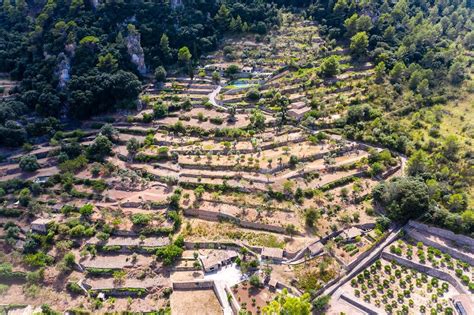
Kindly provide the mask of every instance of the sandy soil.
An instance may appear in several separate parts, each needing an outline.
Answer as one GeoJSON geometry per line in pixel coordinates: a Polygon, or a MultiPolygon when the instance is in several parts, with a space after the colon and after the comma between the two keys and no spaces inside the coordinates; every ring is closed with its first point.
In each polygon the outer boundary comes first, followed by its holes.
{"type": "Polygon", "coordinates": [[[219,302],[213,290],[193,290],[191,291],[174,291],[171,297],[171,308],[172,314],[181,315],[181,314],[192,315],[212,315],[223,314],[223,312],[219,302]]]}

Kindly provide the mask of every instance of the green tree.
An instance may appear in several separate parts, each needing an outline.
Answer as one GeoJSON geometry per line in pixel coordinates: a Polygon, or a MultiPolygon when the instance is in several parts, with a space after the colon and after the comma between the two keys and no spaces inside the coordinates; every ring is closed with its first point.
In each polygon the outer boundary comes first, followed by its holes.
{"type": "Polygon", "coordinates": [[[442,151],[443,153],[445,158],[452,161],[457,161],[459,158],[458,153],[459,155],[460,146],[458,138],[454,135],[450,135],[446,137],[442,146],[442,151]]]}
{"type": "Polygon", "coordinates": [[[105,72],[109,72],[111,73],[116,71],[118,67],[118,61],[111,53],[107,53],[107,54],[99,56],[98,59],[97,68],[105,72]]]}
{"type": "Polygon", "coordinates": [[[332,56],[325,58],[322,62],[320,68],[320,73],[325,77],[331,77],[336,75],[340,72],[340,68],[339,59],[337,56],[333,55],[332,56]]]}
{"type": "Polygon", "coordinates": [[[117,140],[119,134],[117,130],[112,124],[108,123],[102,126],[100,130],[100,134],[107,137],[110,141],[114,141],[117,140]]]}
{"type": "Polygon", "coordinates": [[[254,274],[254,275],[251,276],[249,280],[250,285],[255,288],[260,288],[261,284],[261,282],[259,276],[254,274]]]}
{"type": "Polygon", "coordinates": [[[189,48],[185,46],[184,46],[180,48],[178,52],[178,61],[184,65],[188,65],[189,64],[192,57],[192,55],[190,52],[189,48]]]}
{"type": "Polygon", "coordinates": [[[231,78],[240,71],[240,67],[238,65],[232,64],[225,69],[225,72],[226,76],[231,77],[231,78]]]}
{"type": "Polygon", "coordinates": [[[411,155],[407,163],[407,173],[412,176],[416,176],[419,175],[423,176],[427,173],[428,173],[431,167],[432,162],[426,152],[422,150],[418,150],[411,155]]]}
{"type": "Polygon", "coordinates": [[[286,287],[275,299],[262,309],[264,315],[287,314],[309,315],[311,310],[310,296],[309,293],[305,293],[299,297],[291,296],[288,293],[286,287]]]}
{"type": "Polygon", "coordinates": [[[372,23],[372,21],[370,17],[366,15],[361,15],[357,20],[356,27],[357,25],[357,31],[360,32],[367,32],[371,30],[373,26],[372,23]]]}
{"type": "Polygon", "coordinates": [[[368,36],[366,32],[359,32],[352,36],[351,39],[350,47],[351,53],[352,55],[359,58],[364,56],[367,54],[368,42],[368,36]]]}
{"type": "Polygon", "coordinates": [[[140,145],[139,141],[135,138],[132,138],[128,140],[126,146],[128,153],[132,158],[134,158],[140,147],[140,145]]]}
{"type": "Polygon", "coordinates": [[[261,110],[255,109],[251,111],[253,112],[252,113],[250,119],[251,122],[253,127],[259,130],[263,130],[265,127],[265,117],[261,110]]]}
{"type": "Polygon", "coordinates": [[[323,313],[326,309],[328,306],[329,302],[331,298],[329,295],[325,295],[317,298],[312,302],[313,310],[314,311],[317,313],[323,313]]]}
{"type": "Polygon", "coordinates": [[[31,200],[31,193],[29,189],[28,188],[24,188],[20,191],[19,198],[19,203],[24,207],[28,206],[31,200]]]}
{"type": "Polygon", "coordinates": [[[103,161],[105,157],[111,155],[112,153],[112,143],[106,136],[99,134],[95,139],[93,143],[87,148],[87,154],[89,159],[97,161],[103,161]]]}
{"type": "Polygon", "coordinates": [[[305,224],[309,227],[313,227],[315,223],[319,218],[319,213],[316,209],[312,208],[307,208],[304,213],[305,217],[305,224]]]}
{"type": "Polygon", "coordinates": [[[382,182],[375,187],[372,192],[375,203],[376,202],[385,208],[388,217],[394,220],[401,221],[405,221],[409,219],[416,218],[424,214],[429,210],[430,202],[430,198],[427,185],[420,178],[408,177],[398,177],[386,182],[382,182]]]}
{"type": "Polygon", "coordinates": [[[198,187],[194,189],[194,193],[196,197],[197,200],[201,200],[205,191],[204,187],[201,185],[198,186],[198,187]]]}
{"type": "Polygon", "coordinates": [[[449,71],[448,76],[452,84],[459,84],[463,82],[467,75],[466,74],[466,66],[461,62],[457,61],[453,63],[449,69],[449,71]]]}
{"type": "Polygon", "coordinates": [[[156,68],[154,73],[155,79],[158,82],[164,82],[166,79],[167,73],[164,67],[162,66],[160,66],[156,68]]]}
{"type": "Polygon", "coordinates": [[[158,119],[161,118],[168,116],[168,106],[162,102],[157,102],[153,107],[154,117],[158,119]]]}
{"type": "Polygon", "coordinates": [[[297,233],[297,230],[295,225],[293,224],[287,224],[285,228],[285,232],[292,237],[297,233]]]}
{"type": "Polygon", "coordinates": [[[377,83],[383,82],[386,69],[385,63],[382,61],[378,63],[375,68],[375,79],[377,83]]]}
{"type": "Polygon", "coordinates": [[[231,20],[230,11],[224,3],[222,3],[214,19],[218,27],[218,28],[221,32],[225,32],[228,28],[231,20]]]}
{"type": "Polygon", "coordinates": [[[164,59],[167,61],[170,59],[171,59],[171,50],[169,44],[169,40],[168,36],[164,33],[165,34],[162,34],[160,41],[160,49],[164,59]]]}
{"type": "Polygon", "coordinates": [[[357,31],[357,21],[359,17],[357,13],[354,13],[351,17],[348,18],[344,21],[344,25],[346,29],[347,33],[347,35],[349,38],[353,36],[357,31]]]}
{"type": "Polygon", "coordinates": [[[157,250],[156,254],[158,258],[162,260],[165,265],[171,265],[182,255],[183,251],[183,249],[175,244],[171,244],[157,250]]]}
{"type": "Polygon", "coordinates": [[[400,83],[405,77],[406,67],[402,60],[398,62],[396,62],[394,66],[390,72],[390,78],[393,83],[400,83]]]}
{"type": "Polygon", "coordinates": [[[41,167],[40,166],[35,155],[28,155],[21,157],[19,164],[20,169],[25,172],[33,172],[39,169],[41,167]]]}

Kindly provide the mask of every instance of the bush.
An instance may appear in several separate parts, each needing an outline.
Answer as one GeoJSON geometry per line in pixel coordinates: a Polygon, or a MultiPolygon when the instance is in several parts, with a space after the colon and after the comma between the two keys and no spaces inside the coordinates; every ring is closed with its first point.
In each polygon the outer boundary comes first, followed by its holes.
{"type": "Polygon", "coordinates": [[[260,98],[260,92],[256,89],[251,89],[247,92],[246,97],[249,101],[258,101],[260,98]]]}
{"type": "Polygon", "coordinates": [[[162,103],[158,103],[154,105],[153,109],[154,117],[157,118],[162,118],[167,116],[168,114],[168,106],[162,103]]]}
{"type": "Polygon", "coordinates": [[[26,155],[21,158],[19,164],[20,169],[25,172],[33,172],[40,168],[40,166],[35,155],[26,155]]]}
{"type": "Polygon", "coordinates": [[[81,207],[79,211],[82,216],[87,217],[91,216],[93,212],[93,206],[90,204],[85,204],[85,205],[81,207]]]}
{"type": "Polygon", "coordinates": [[[252,275],[249,280],[251,286],[255,288],[259,288],[261,286],[261,282],[259,277],[257,276],[259,275],[252,275]]]}
{"type": "Polygon", "coordinates": [[[53,257],[49,256],[42,252],[40,252],[33,254],[29,254],[25,256],[25,262],[29,265],[33,267],[44,267],[53,263],[53,257]]]}
{"type": "Polygon", "coordinates": [[[66,286],[67,290],[72,293],[75,294],[84,294],[84,292],[80,286],[77,283],[73,282],[69,282],[66,286]]]}
{"type": "Polygon", "coordinates": [[[131,219],[133,224],[136,225],[140,225],[144,226],[149,224],[151,222],[152,218],[151,214],[147,214],[137,213],[138,214],[133,214],[131,219]]]}
{"type": "Polygon", "coordinates": [[[162,66],[160,66],[155,69],[154,75],[157,82],[164,82],[166,79],[167,73],[164,67],[162,66]]]}
{"type": "Polygon", "coordinates": [[[165,265],[171,265],[181,256],[183,252],[182,248],[174,244],[170,244],[162,248],[159,248],[156,253],[157,257],[162,260],[165,265]]]}
{"type": "Polygon", "coordinates": [[[211,119],[210,117],[210,122],[217,125],[221,125],[223,122],[223,118],[219,117],[212,117],[211,119]]]}

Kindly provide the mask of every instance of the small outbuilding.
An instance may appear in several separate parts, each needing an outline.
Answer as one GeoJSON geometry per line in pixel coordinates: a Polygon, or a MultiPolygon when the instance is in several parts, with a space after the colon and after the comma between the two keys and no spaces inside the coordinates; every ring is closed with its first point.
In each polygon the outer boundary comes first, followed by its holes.
{"type": "Polygon", "coordinates": [[[348,229],[343,231],[340,235],[346,243],[347,242],[353,242],[358,237],[364,235],[364,231],[359,228],[355,227],[352,227],[348,229]]]}
{"type": "Polygon", "coordinates": [[[321,242],[317,242],[313,244],[311,244],[308,248],[308,250],[311,256],[314,256],[319,254],[323,251],[324,247],[322,243],[321,242]]]}
{"type": "Polygon", "coordinates": [[[292,118],[297,120],[301,120],[305,115],[307,113],[312,110],[311,109],[310,107],[301,107],[303,108],[298,108],[290,109],[288,112],[288,116],[292,118]]]}
{"type": "Polygon", "coordinates": [[[40,218],[35,220],[31,223],[31,229],[33,232],[42,233],[47,233],[48,228],[51,223],[55,221],[52,219],[44,218],[40,218]]]}
{"type": "Polygon", "coordinates": [[[283,259],[284,252],[283,249],[277,248],[272,248],[264,247],[262,250],[261,254],[261,258],[264,260],[269,260],[278,263],[282,261],[283,259]]]}
{"type": "Polygon", "coordinates": [[[201,263],[205,272],[210,272],[215,271],[219,269],[223,266],[229,264],[239,256],[235,251],[229,250],[216,250],[205,256],[200,256],[201,263]]]}

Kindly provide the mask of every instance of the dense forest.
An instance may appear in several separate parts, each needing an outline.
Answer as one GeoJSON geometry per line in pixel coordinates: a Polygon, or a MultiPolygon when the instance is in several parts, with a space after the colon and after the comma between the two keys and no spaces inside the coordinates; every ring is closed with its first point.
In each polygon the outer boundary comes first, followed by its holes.
{"type": "Polygon", "coordinates": [[[366,104],[351,107],[347,116],[338,123],[348,138],[361,140],[387,147],[409,156],[407,172],[409,177],[398,181],[379,185],[374,192],[374,200],[386,208],[392,219],[416,218],[428,213],[425,219],[437,223],[457,232],[472,233],[474,229],[474,213],[472,209],[473,157],[472,134],[466,138],[440,132],[440,123],[451,118],[444,114],[441,105],[452,106],[462,93],[472,93],[473,88],[468,71],[472,59],[469,53],[474,46],[472,4],[468,1],[399,1],[393,5],[385,1],[370,1],[354,2],[339,0],[332,6],[323,2],[312,3],[308,9],[309,15],[322,24],[321,30],[332,40],[346,41],[354,58],[364,58],[367,54],[376,65],[377,86],[369,90],[370,101],[366,104]]]}
{"type": "Polygon", "coordinates": [[[474,213],[472,209],[473,152],[471,140],[440,132],[440,126],[445,116],[438,106],[450,106],[465,92],[472,93],[474,87],[469,81],[470,52],[474,46],[472,5],[470,1],[444,0],[358,1],[343,0],[331,1],[226,0],[144,1],[46,1],[4,0],[0,12],[0,72],[10,73],[11,78],[22,83],[14,89],[16,97],[0,103],[0,143],[9,146],[19,146],[34,137],[51,136],[62,127],[63,118],[84,119],[110,110],[135,108],[143,83],[155,73],[182,71],[192,75],[195,63],[200,56],[215,49],[224,34],[247,32],[262,34],[279,25],[281,6],[293,6],[318,24],[321,33],[329,43],[346,45],[355,60],[365,61],[369,59],[374,63],[378,84],[369,89],[369,102],[350,107],[348,115],[337,121],[335,126],[348,138],[383,146],[408,156],[407,178],[379,185],[373,194],[376,201],[387,209],[390,219],[416,217],[429,213],[428,219],[458,232],[474,233],[474,213]]]}
{"type": "Polygon", "coordinates": [[[230,1],[221,6],[215,1],[192,1],[174,4],[167,1],[110,1],[96,3],[92,1],[13,1],[5,0],[0,11],[0,72],[8,72],[14,80],[21,81],[21,85],[13,92],[18,92],[19,97],[13,101],[1,104],[0,113],[1,132],[5,135],[0,141],[7,145],[21,145],[27,137],[50,133],[59,128],[58,118],[65,116],[82,119],[116,108],[134,108],[141,86],[140,80],[160,66],[172,67],[176,62],[187,63],[192,69],[192,59],[196,59],[203,53],[215,49],[218,41],[225,32],[246,32],[265,33],[267,29],[278,23],[278,12],[275,6],[264,1],[230,1]],[[17,119],[33,110],[41,117],[34,121],[18,123],[17,119]]]}

